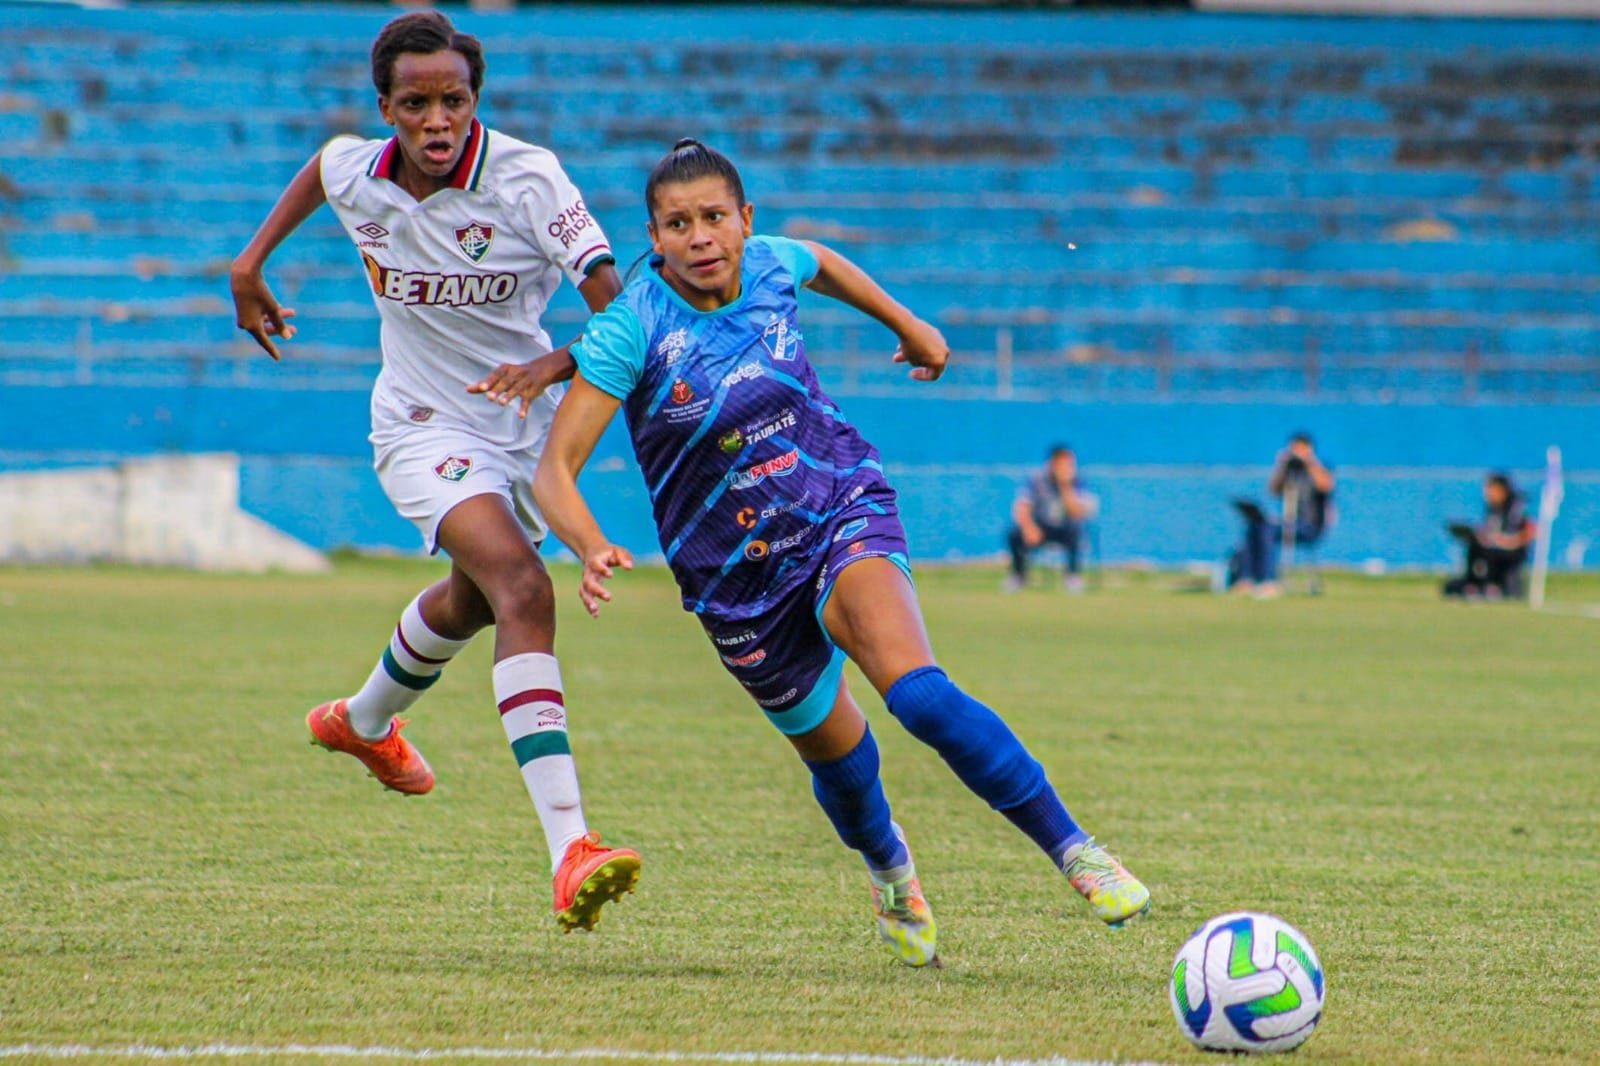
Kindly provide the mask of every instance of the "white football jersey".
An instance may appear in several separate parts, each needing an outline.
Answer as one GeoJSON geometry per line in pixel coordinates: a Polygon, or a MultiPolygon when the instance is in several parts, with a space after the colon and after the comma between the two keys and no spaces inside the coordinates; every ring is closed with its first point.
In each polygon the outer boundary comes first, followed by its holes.
{"type": "Polygon", "coordinates": [[[470,430],[490,443],[511,450],[535,446],[544,435],[563,390],[555,387],[535,402],[526,421],[517,417],[518,403],[505,407],[465,390],[502,362],[524,362],[550,351],[553,346],[539,319],[564,275],[577,286],[596,263],[613,257],[607,238],[552,152],[489,129],[475,119],[451,185],[419,202],[391,180],[400,150],[397,141],[337,136],[321,150],[321,178],[326,197],[360,253],[381,319],[382,366],[372,397],[373,441],[378,443],[386,428],[434,421],[470,430]]]}

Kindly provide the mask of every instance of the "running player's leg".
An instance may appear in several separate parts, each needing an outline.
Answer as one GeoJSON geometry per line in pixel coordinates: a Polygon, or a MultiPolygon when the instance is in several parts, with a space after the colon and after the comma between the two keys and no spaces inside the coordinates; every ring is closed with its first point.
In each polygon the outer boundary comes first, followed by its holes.
{"type": "MultiPolygon", "coordinates": [[[[493,685],[503,724],[546,837],[555,879],[555,910],[564,927],[592,928],[601,905],[631,889],[638,876],[638,856],[632,852],[599,847],[597,835],[589,833],[568,738],[563,685],[554,653],[555,617],[553,586],[535,546],[505,497],[490,491],[462,500],[447,512],[438,525],[437,542],[487,603],[495,625],[493,685]]],[[[449,603],[453,593],[470,602],[470,594],[452,588],[440,598],[449,603]]]]}
{"type": "Polygon", "coordinates": [[[448,662],[468,645],[475,634],[493,623],[493,613],[487,600],[457,564],[453,564],[450,575],[419,593],[403,610],[388,645],[361,689],[347,700],[350,725],[357,735],[373,741],[388,735],[393,717],[409,708],[429,688],[436,683],[448,662]]]}
{"type": "Polygon", "coordinates": [[[879,935],[893,950],[898,960],[915,968],[937,962],[937,927],[923,892],[904,834],[894,820],[881,782],[879,752],[868,723],[841,676],[831,711],[820,725],[806,733],[787,737],[812,774],[814,795],[845,844],[862,855],[866,863],[879,935]]]}
{"type": "Polygon", "coordinates": [[[1148,907],[1148,891],[1077,826],[1037,761],[1001,718],[986,706],[960,690],[936,664],[910,580],[891,557],[860,558],[837,572],[821,616],[829,636],[847,653],[883,697],[891,713],[916,737],[936,750],[968,788],[989,803],[1032,839],[1086,896],[1104,921],[1116,925],[1148,907]]]}
{"type": "Polygon", "coordinates": [[[306,721],[316,743],[328,749],[355,755],[384,786],[403,793],[422,794],[432,790],[435,778],[424,757],[400,734],[406,723],[396,718],[437,682],[447,662],[467,646],[474,634],[494,620],[487,600],[459,567],[453,565],[451,575],[420,593],[403,610],[388,645],[357,694],[312,709],[306,721]]]}
{"type": "Polygon", "coordinates": [[[825,637],[814,614],[813,593],[808,582],[757,618],[746,620],[701,619],[725,667],[764,711],[772,724],[789,740],[811,773],[815,797],[845,845],[861,855],[867,867],[879,934],[908,966],[926,965],[936,957],[935,929],[904,837],[896,826],[879,777],[880,760],[875,738],[843,680],[844,655],[825,637]]]}

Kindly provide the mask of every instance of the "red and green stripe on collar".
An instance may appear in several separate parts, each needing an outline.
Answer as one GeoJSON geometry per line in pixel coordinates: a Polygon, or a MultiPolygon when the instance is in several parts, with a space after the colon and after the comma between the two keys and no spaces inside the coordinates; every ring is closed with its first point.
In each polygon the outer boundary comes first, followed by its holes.
{"type": "MultiPolygon", "coordinates": [[[[474,119],[462,154],[450,176],[449,187],[473,191],[477,190],[487,156],[488,131],[479,120],[474,119]]],[[[393,182],[400,152],[398,140],[397,135],[386,141],[369,166],[367,172],[369,176],[380,177],[393,182]]]]}

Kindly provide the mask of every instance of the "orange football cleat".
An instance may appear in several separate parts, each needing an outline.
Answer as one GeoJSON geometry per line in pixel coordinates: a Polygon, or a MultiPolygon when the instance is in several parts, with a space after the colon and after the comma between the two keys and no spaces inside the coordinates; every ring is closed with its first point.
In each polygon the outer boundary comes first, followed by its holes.
{"type": "Polygon", "coordinates": [[[314,743],[330,751],[350,754],[360,760],[377,780],[387,788],[404,794],[421,795],[432,790],[435,780],[433,772],[419,751],[400,735],[406,721],[396,718],[393,722],[388,736],[378,741],[369,741],[360,737],[350,725],[346,700],[338,700],[318,706],[308,714],[307,721],[314,743]]]}
{"type": "Polygon", "coordinates": [[[575,929],[593,930],[599,920],[601,908],[607,903],[618,900],[626,893],[633,892],[640,876],[641,858],[632,849],[613,849],[601,845],[598,832],[591,831],[568,846],[553,881],[555,917],[563,932],[570,932],[575,929]]]}

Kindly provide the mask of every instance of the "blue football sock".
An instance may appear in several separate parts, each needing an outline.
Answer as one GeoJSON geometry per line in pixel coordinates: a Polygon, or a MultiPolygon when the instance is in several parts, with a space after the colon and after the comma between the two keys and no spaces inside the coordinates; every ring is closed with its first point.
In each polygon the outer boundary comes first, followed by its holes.
{"type": "Polygon", "coordinates": [[[845,844],[862,854],[871,870],[882,871],[900,868],[910,861],[907,849],[894,830],[890,809],[880,779],[880,757],[872,731],[868,728],[857,746],[845,756],[831,761],[804,761],[812,775],[815,796],[845,844]]]}
{"type": "Polygon", "coordinates": [[[1089,835],[1078,826],[1048,781],[1036,796],[1020,805],[1001,809],[1001,813],[1035,842],[1050,858],[1058,868],[1063,866],[1063,859],[1067,850],[1075,845],[1087,842],[1089,835]]]}
{"type": "Polygon", "coordinates": [[[1059,865],[1061,856],[1072,844],[1087,839],[1047,781],[1043,769],[999,716],[960,690],[938,666],[928,666],[914,670],[895,681],[886,695],[887,707],[912,735],[935,749],[967,787],[1012,821],[1059,865]]]}

